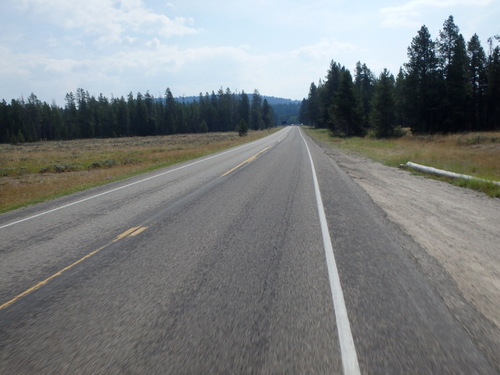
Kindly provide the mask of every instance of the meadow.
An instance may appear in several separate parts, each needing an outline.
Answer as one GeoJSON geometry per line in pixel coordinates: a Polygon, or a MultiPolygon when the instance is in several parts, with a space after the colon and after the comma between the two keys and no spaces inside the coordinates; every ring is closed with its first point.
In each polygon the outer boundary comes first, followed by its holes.
{"type": "MultiPolygon", "coordinates": [[[[327,129],[306,129],[311,136],[322,142],[330,143],[345,151],[358,153],[390,166],[397,167],[409,161],[420,164],[457,173],[469,175],[487,180],[500,181],[500,132],[485,132],[444,135],[406,135],[400,138],[378,139],[367,137],[337,138],[331,137],[327,129]]],[[[439,177],[433,177],[461,186],[481,191],[493,197],[500,197],[500,187],[493,184],[461,179],[447,179],[439,177]]]]}
{"type": "Polygon", "coordinates": [[[44,141],[32,143],[13,144],[0,144],[0,212],[4,212],[20,207],[82,190],[156,169],[189,160],[255,140],[275,132],[278,128],[250,132],[244,137],[239,137],[237,132],[194,134],[183,134],[168,136],[160,136],[59,141],[44,141]]]}

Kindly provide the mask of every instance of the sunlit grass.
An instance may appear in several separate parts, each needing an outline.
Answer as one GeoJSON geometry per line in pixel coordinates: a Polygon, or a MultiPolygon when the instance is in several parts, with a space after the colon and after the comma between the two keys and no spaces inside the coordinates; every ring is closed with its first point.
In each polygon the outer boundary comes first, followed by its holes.
{"type": "Polygon", "coordinates": [[[274,128],[269,130],[249,132],[248,136],[240,138],[236,132],[147,137],[122,138],[40,142],[16,145],[0,144],[0,213],[16,208],[49,199],[138,174],[199,157],[263,137],[279,129],[274,128]]]}
{"type": "MultiPolygon", "coordinates": [[[[500,181],[500,132],[488,132],[448,135],[417,136],[413,135],[390,139],[375,139],[367,137],[337,138],[331,137],[326,129],[306,129],[311,136],[323,142],[331,143],[342,149],[358,153],[390,166],[396,167],[409,161],[457,173],[469,175],[487,180],[500,181]]],[[[475,181],[461,180],[450,181],[450,182],[484,192],[491,196],[500,197],[500,187],[493,184],[488,184],[475,181]]]]}

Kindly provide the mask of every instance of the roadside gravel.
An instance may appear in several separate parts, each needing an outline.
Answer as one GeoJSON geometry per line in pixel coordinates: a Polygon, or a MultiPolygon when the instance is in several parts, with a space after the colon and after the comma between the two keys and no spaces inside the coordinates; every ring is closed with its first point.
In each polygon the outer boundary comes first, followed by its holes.
{"type": "Polygon", "coordinates": [[[417,264],[457,319],[489,354],[490,359],[499,367],[500,339],[500,199],[492,198],[480,193],[416,175],[404,170],[389,167],[359,155],[340,150],[331,144],[316,141],[331,158],[357,183],[366,191],[371,198],[386,214],[391,221],[414,239],[417,245],[411,249],[403,249],[417,264]]]}

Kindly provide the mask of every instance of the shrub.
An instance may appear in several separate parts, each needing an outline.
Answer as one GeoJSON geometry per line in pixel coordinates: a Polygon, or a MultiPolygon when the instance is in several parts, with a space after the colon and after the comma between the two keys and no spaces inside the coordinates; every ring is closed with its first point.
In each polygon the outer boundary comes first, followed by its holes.
{"type": "Polygon", "coordinates": [[[244,119],[241,119],[241,120],[238,126],[237,125],[237,130],[238,132],[240,137],[245,136],[248,134],[249,127],[247,123],[244,119]]]}

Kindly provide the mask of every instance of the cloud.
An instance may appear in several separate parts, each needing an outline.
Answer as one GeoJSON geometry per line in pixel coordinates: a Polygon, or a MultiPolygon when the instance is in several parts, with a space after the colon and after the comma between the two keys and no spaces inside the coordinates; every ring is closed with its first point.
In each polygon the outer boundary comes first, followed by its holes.
{"type": "MultiPolygon", "coordinates": [[[[288,52],[262,53],[253,51],[251,47],[244,45],[235,46],[225,45],[184,48],[164,43],[155,37],[149,39],[131,39],[125,48],[89,57],[64,55],[57,57],[44,51],[26,53],[0,46],[0,54],[5,57],[5,64],[0,64],[0,80],[6,80],[9,76],[15,81],[24,83],[21,89],[35,92],[42,100],[54,98],[54,90],[69,92],[81,87],[88,89],[93,95],[102,92],[106,95],[113,93],[121,95],[131,91],[135,92],[149,90],[154,94],[163,91],[168,85],[179,94],[189,94],[208,91],[230,84],[233,90],[243,89],[250,92],[256,87],[263,92],[291,92],[312,79],[322,77],[330,59],[356,51],[357,47],[351,44],[328,39],[322,39],[314,44],[304,46],[288,52]]],[[[59,93],[59,100],[63,97],[59,93]]]]}
{"type": "MultiPolygon", "coordinates": [[[[213,68],[212,75],[219,71],[221,66],[235,63],[238,70],[243,66],[250,71],[264,64],[263,57],[249,55],[248,47],[218,46],[212,47],[206,46],[182,49],[178,47],[162,44],[159,39],[154,38],[144,43],[139,43],[113,53],[100,55],[93,58],[73,57],[64,57],[58,58],[49,55],[44,52],[16,52],[8,47],[0,46],[0,54],[4,57],[0,62],[0,79],[4,79],[8,76],[15,77],[19,81],[23,81],[34,75],[45,82],[47,79],[64,81],[71,77],[72,81],[81,82],[87,82],[94,77],[106,77],[110,80],[133,76],[144,77],[178,75],[184,77],[189,69],[195,70],[201,69],[205,66],[213,68]]],[[[79,83],[78,88],[85,84],[79,83]]]]}
{"type": "Polygon", "coordinates": [[[495,0],[412,0],[401,5],[393,7],[380,8],[379,13],[383,17],[382,24],[383,26],[391,28],[396,27],[401,27],[414,29],[420,27],[421,23],[419,19],[423,13],[437,9],[452,9],[458,6],[469,6],[478,7],[490,5],[495,0]]]}
{"type": "Polygon", "coordinates": [[[344,42],[338,42],[328,39],[323,38],[317,43],[299,48],[295,50],[290,53],[291,57],[295,58],[304,59],[302,58],[308,59],[319,60],[327,58],[331,59],[335,55],[348,53],[356,51],[357,47],[352,44],[344,42]]]}
{"type": "Polygon", "coordinates": [[[10,48],[4,46],[0,46],[0,56],[2,56],[2,59],[0,59],[0,77],[6,77],[14,75],[24,75],[28,74],[34,65],[34,61],[36,61],[37,55],[35,54],[25,54],[22,56],[13,52],[10,48]]]}
{"type": "Polygon", "coordinates": [[[156,34],[165,38],[196,33],[199,31],[192,26],[194,22],[191,18],[177,17],[171,18],[163,14],[156,13],[148,9],[141,0],[88,0],[75,2],[64,0],[19,0],[19,6],[25,13],[40,16],[54,25],[67,30],[83,30],[84,34],[96,36],[101,40],[117,41],[121,37],[137,33],[156,34]]]}

